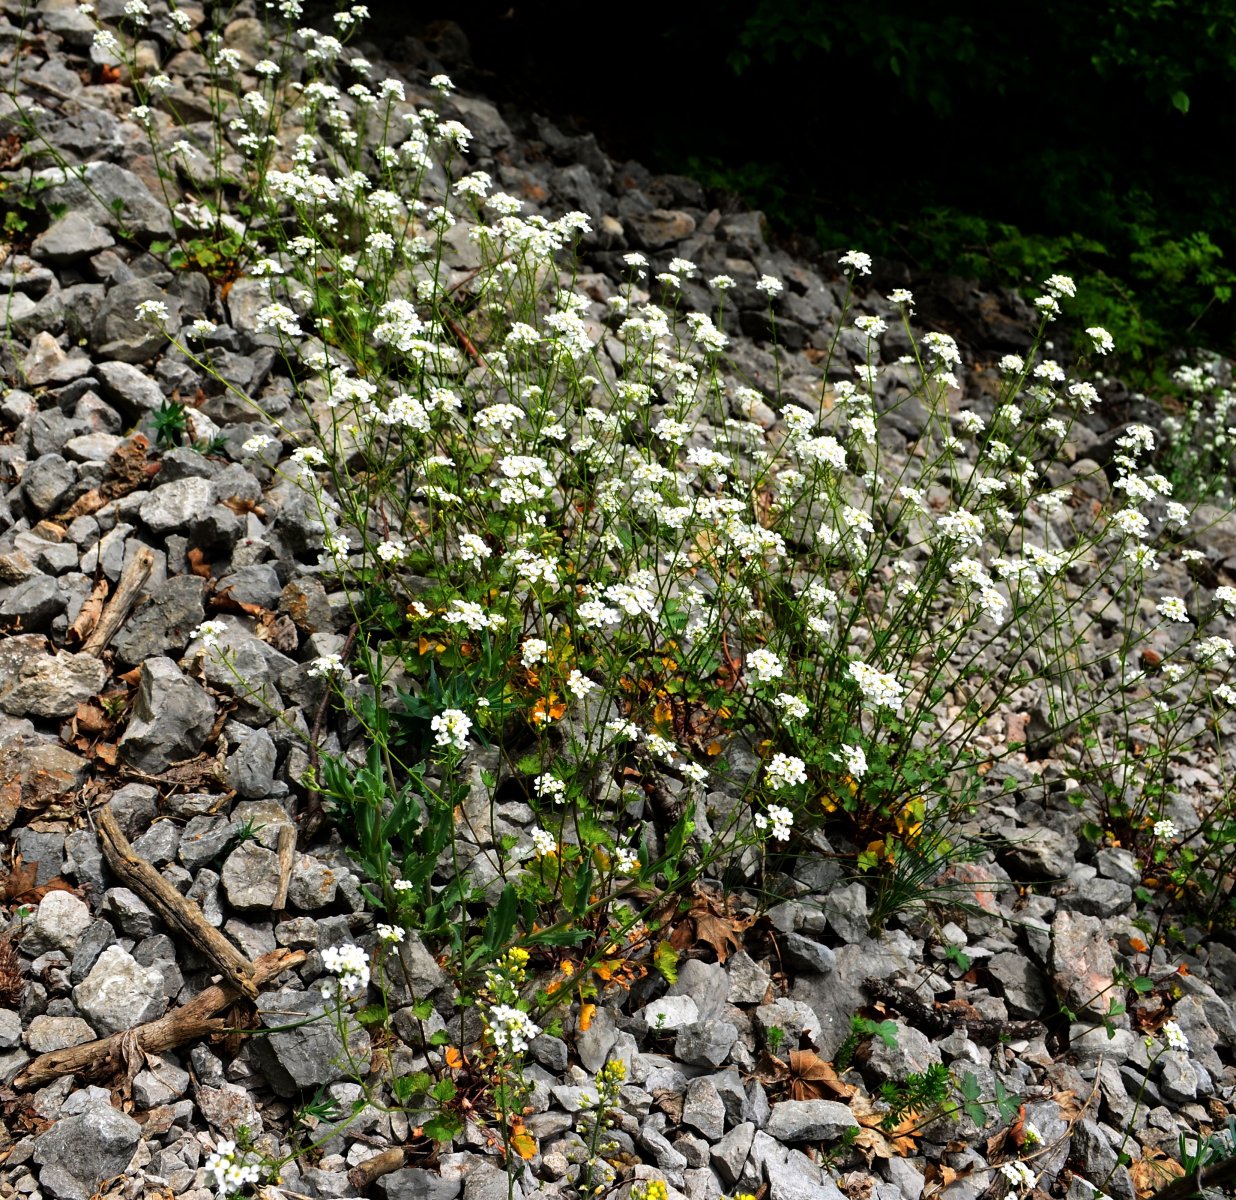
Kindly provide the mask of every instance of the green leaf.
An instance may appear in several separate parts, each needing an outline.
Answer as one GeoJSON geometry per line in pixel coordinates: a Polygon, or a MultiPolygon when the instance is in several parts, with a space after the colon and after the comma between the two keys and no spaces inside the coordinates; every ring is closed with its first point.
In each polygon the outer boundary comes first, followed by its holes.
{"type": "Polygon", "coordinates": [[[389,1015],[385,1006],[380,1004],[371,1004],[363,1007],[356,1012],[356,1020],[363,1026],[384,1024],[389,1015]]]}
{"type": "Polygon", "coordinates": [[[670,985],[676,983],[678,977],[677,966],[679,958],[677,950],[665,939],[658,943],[654,952],[654,964],[657,970],[670,985]]]}
{"type": "Polygon", "coordinates": [[[963,1077],[958,1087],[963,1099],[963,1106],[966,1113],[977,1126],[981,1127],[986,1124],[986,1111],[980,1100],[980,1086],[976,1076],[972,1072],[968,1072],[963,1077]]]}
{"type": "Polygon", "coordinates": [[[1141,977],[1135,977],[1132,981],[1133,990],[1140,994],[1144,994],[1151,991],[1154,985],[1152,979],[1143,976],[1141,977]]]}
{"type": "Polygon", "coordinates": [[[438,1102],[444,1104],[454,1099],[457,1094],[457,1086],[451,1078],[442,1078],[436,1082],[430,1091],[430,1095],[438,1102]]]}
{"type": "Polygon", "coordinates": [[[1182,90],[1177,90],[1172,94],[1171,101],[1173,105],[1180,113],[1185,114],[1189,113],[1190,103],[1190,99],[1187,93],[1182,90]]]}
{"type": "Polygon", "coordinates": [[[517,895],[513,884],[508,883],[503,889],[497,904],[487,919],[483,932],[481,952],[492,955],[505,947],[514,926],[517,914],[517,895]]]}
{"type": "Polygon", "coordinates": [[[437,1114],[423,1125],[424,1134],[435,1141],[450,1142],[463,1130],[463,1122],[456,1114],[446,1112],[437,1114]]]}

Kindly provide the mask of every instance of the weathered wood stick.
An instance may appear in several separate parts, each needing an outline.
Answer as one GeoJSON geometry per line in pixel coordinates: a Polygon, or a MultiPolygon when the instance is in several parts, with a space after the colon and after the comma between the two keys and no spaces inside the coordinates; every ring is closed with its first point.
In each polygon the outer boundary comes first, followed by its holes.
{"type": "MultiPolygon", "coordinates": [[[[214,1015],[241,997],[239,989],[228,983],[210,985],[188,1002],[172,1012],[135,1028],[79,1045],[42,1054],[18,1072],[11,1085],[18,1089],[37,1087],[70,1073],[89,1078],[103,1077],[120,1067],[124,1039],[133,1039],[141,1050],[156,1054],[210,1034],[226,1031],[226,1022],[214,1015]]],[[[260,986],[305,960],[305,951],[278,949],[261,956],[253,965],[255,983],[260,986]]]]}
{"type": "Polygon", "coordinates": [[[153,552],[148,547],[140,546],[122,573],[115,592],[107,603],[97,624],[80,648],[82,652],[98,657],[127,618],[128,614],[136,604],[143,588],[153,569],[155,560],[153,552]]]}
{"type": "Polygon", "coordinates": [[[363,1161],[348,1172],[348,1181],[352,1188],[358,1192],[366,1190],[372,1182],[381,1176],[388,1174],[403,1167],[405,1160],[405,1153],[403,1147],[395,1147],[363,1161]]]}
{"type": "Polygon", "coordinates": [[[272,906],[272,911],[281,912],[286,906],[291,874],[294,866],[296,843],[296,829],[294,825],[286,824],[279,827],[276,850],[277,854],[279,875],[278,886],[272,906]]]}
{"type": "Polygon", "coordinates": [[[178,931],[204,954],[240,993],[254,1000],[258,993],[254,964],[221,933],[207,922],[196,904],[182,896],[150,863],[136,854],[120,827],[109,805],[105,804],[94,812],[103,852],[113,872],[155,909],[166,924],[178,931]]]}

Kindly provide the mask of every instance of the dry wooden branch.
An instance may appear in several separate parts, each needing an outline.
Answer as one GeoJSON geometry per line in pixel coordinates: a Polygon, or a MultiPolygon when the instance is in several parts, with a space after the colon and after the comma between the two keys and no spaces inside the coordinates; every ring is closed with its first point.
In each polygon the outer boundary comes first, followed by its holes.
{"type": "Polygon", "coordinates": [[[98,657],[127,618],[130,611],[136,604],[143,588],[153,569],[155,560],[153,552],[148,547],[140,546],[122,573],[115,592],[106,605],[96,625],[81,647],[81,652],[98,657]]]}
{"type": "Polygon", "coordinates": [[[403,1167],[405,1160],[405,1153],[403,1147],[394,1147],[363,1161],[348,1172],[348,1181],[352,1188],[358,1192],[364,1191],[379,1177],[390,1173],[403,1167]]]}
{"type": "MultiPolygon", "coordinates": [[[[208,1035],[225,1031],[227,1023],[214,1015],[242,997],[239,989],[229,983],[218,983],[206,988],[191,1000],[171,1013],[130,1030],[79,1045],[42,1054],[21,1070],[13,1081],[13,1088],[22,1089],[41,1086],[64,1075],[73,1074],[86,1078],[102,1078],[123,1066],[123,1046],[126,1040],[147,1053],[156,1054],[208,1035]]],[[[304,961],[305,951],[278,949],[260,957],[253,966],[255,984],[261,986],[304,961]]]]}
{"type": "Polygon", "coordinates": [[[103,852],[111,869],[128,886],[154,908],[167,925],[179,931],[215,965],[241,994],[253,1000],[258,994],[254,964],[219,931],[207,923],[198,906],[184,897],[147,861],[136,854],[120,827],[108,804],[94,811],[103,852]]]}
{"type": "Polygon", "coordinates": [[[279,873],[278,887],[272,906],[272,911],[281,912],[286,906],[291,874],[294,866],[296,842],[296,829],[292,824],[286,824],[279,827],[276,849],[279,873]]]}
{"type": "Polygon", "coordinates": [[[66,632],[66,643],[71,644],[80,644],[86,640],[97,627],[109,590],[109,586],[105,578],[101,578],[95,582],[90,595],[83,604],[77,616],[66,632]]]}

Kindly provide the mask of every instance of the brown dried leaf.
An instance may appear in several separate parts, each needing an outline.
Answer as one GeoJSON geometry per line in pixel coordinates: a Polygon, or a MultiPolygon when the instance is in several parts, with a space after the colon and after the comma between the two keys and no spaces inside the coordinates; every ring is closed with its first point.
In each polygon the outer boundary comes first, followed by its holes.
{"type": "Polygon", "coordinates": [[[0,1005],[16,1009],[24,996],[25,983],[22,977],[20,960],[11,938],[6,935],[0,939],[0,1005]]]}
{"type": "Polygon", "coordinates": [[[845,1100],[855,1095],[859,1088],[841,1080],[831,1063],[825,1061],[812,1051],[795,1051],[789,1053],[790,1091],[794,1100],[821,1099],[827,1096],[845,1100]]]}
{"type": "Polygon", "coordinates": [[[255,632],[257,637],[271,645],[275,649],[286,654],[293,654],[299,646],[299,637],[296,626],[289,616],[264,610],[258,618],[255,632]]]}
{"type": "Polygon", "coordinates": [[[1186,1173],[1184,1167],[1161,1150],[1153,1147],[1143,1148],[1142,1157],[1132,1163],[1129,1169],[1138,1200],[1145,1200],[1175,1179],[1182,1178],[1186,1173]]]}
{"type": "Polygon", "coordinates": [[[15,855],[12,866],[0,883],[0,899],[7,903],[34,905],[38,903],[51,891],[56,890],[75,891],[72,885],[58,877],[40,885],[36,885],[38,862],[25,863],[19,855],[15,855]]]}
{"type": "Polygon", "coordinates": [[[669,940],[675,949],[682,950],[699,943],[705,943],[713,949],[719,962],[724,964],[731,951],[742,948],[740,934],[752,925],[753,918],[735,916],[728,911],[729,901],[713,893],[700,890],[696,895],[687,914],[672,932],[669,940]]]}
{"type": "Polygon", "coordinates": [[[206,560],[204,552],[199,548],[193,547],[186,552],[186,558],[191,574],[208,580],[212,578],[212,567],[210,562],[206,560]]]}

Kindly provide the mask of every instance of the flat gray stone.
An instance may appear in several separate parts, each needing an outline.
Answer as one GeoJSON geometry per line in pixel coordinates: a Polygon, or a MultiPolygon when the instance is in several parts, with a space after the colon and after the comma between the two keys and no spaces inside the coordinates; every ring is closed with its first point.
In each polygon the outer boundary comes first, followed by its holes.
{"type": "Polygon", "coordinates": [[[96,223],[83,213],[71,211],[54,223],[32,243],[31,252],[33,257],[57,263],[65,263],[80,257],[88,256],[115,244],[115,239],[106,227],[96,223]]]}
{"type": "Polygon", "coordinates": [[[227,901],[234,908],[241,910],[269,910],[273,905],[278,890],[279,876],[278,858],[276,854],[252,841],[246,841],[234,850],[224,862],[221,874],[221,881],[227,901]]]}
{"type": "Polygon", "coordinates": [[[263,1025],[272,1032],[251,1042],[254,1058],[258,1060],[269,1083],[281,1097],[297,1096],[301,1091],[350,1077],[357,1069],[363,1076],[371,1055],[369,1035],[350,1022],[348,1053],[353,1065],[349,1067],[344,1057],[344,1046],[331,1019],[324,1014],[324,1000],[318,991],[266,993],[259,1014],[263,1025]],[[296,1022],[301,1017],[319,1014],[319,1019],[292,1029],[275,1029],[296,1022]]]}
{"type": "Polygon", "coordinates": [[[144,524],[153,532],[161,534],[187,529],[191,522],[214,502],[214,489],[209,480],[198,477],[187,477],[156,487],[142,503],[139,509],[139,515],[144,524]]]}
{"type": "Polygon", "coordinates": [[[55,1016],[40,1014],[31,1019],[24,1036],[25,1045],[32,1051],[41,1054],[63,1049],[93,1041],[97,1036],[93,1028],[82,1018],[73,1016],[55,1016]]]}
{"type": "Polygon", "coordinates": [[[801,1101],[787,1100],[774,1105],[766,1130],[769,1136],[781,1142],[834,1141],[841,1138],[847,1129],[859,1127],[859,1122],[847,1105],[832,1101],[814,1099],[801,1101]]]}
{"type": "Polygon", "coordinates": [[[33,1159],[41,1167],[40,1184],[43,1190],[62,1200],[89,1200],[103,1180],[122,1175],[141,1139],[141,1126],[131,1117],[103,1103],[85,1112],[62,1118],[34,1141],[33,1159]]]}
{"type": "Polygon", "coordinates": [[[671,996],[667,995],[644,1006],[638,1014],[652,1031],[675,1030],[695,1022],[699,1019],[699,1010],[695,1000],[688,996],[671,996]]]}
{"type": "Polygon", "coordinates": [[[21,947],[26,954],[36,957],[51,950],[58,950],[70,955],[92,920],[88,906],[80,899],[68,891],[57,889],[47,893],[39,903],[33,919],[22,936],[21,947]]]}
{"type": "Polygon", "coordinates": [[[73,999],[77,1008],[101,1035],[118,1033],[160,1016],[166,1009],[163,974],[155,967],[144,967],[119,946],[112,946],[103,951],[84,980],[73,989],[73,999]]]}
{"type": "Polygon", "coordinates": [[[153,657],[143,663],[137,692],[128,726],[119,743],[122,759],[152,775],[164,770],[172,763],[194,757],[202,748],[214,722],[215,704],[202,687],[181,673],[175,662],[165,657],[153,657]]]}

